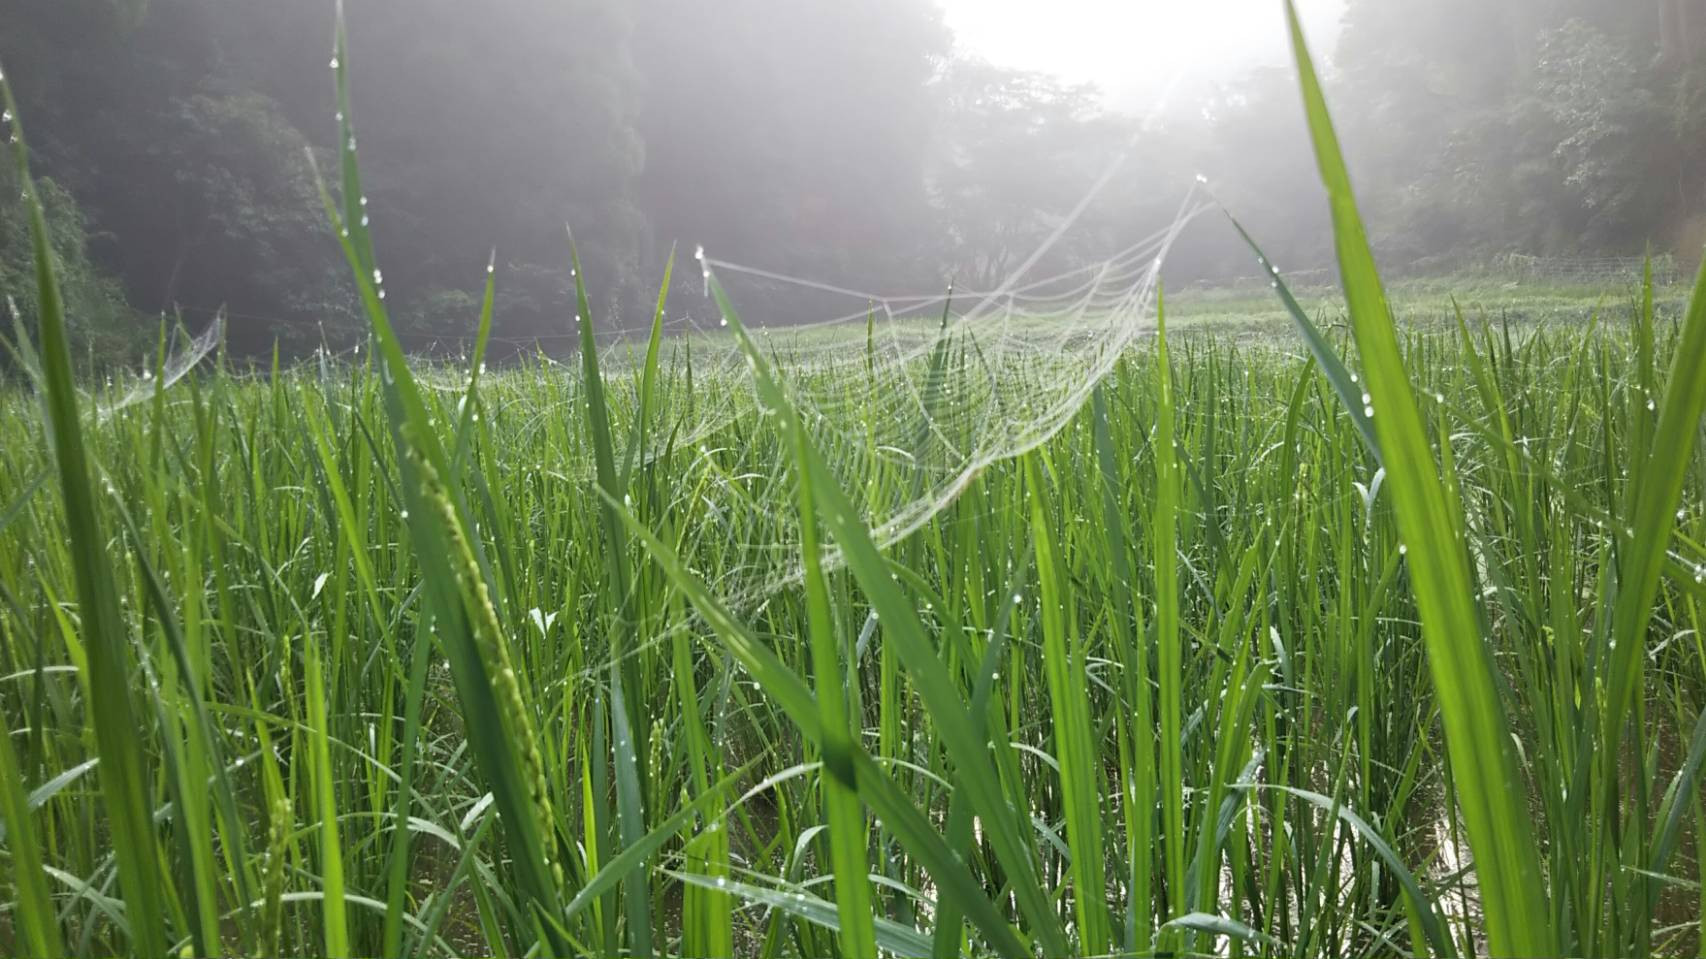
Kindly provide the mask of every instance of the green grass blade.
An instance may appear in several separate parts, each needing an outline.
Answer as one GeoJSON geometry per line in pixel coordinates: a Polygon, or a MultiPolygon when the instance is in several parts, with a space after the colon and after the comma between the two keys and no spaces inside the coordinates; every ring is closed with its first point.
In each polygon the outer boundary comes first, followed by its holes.
{"type": "Polygon", "coordinates": [[[1151,524],[1152,552],[1154,559],[1160,760],[1159,765],[1162,834],[1163,872],[1167,881],[1167,917],[1174,918],[1186,912],[1187,889],[1185,841],[1183,748],[1182,744],[1184,663],[1181,629],[1181,607],[1176,559],[1183,479],[1175,442],[1175,405],[1171,363],[1166,334],[1164,301],[1158,296],[1158,328],[1154,363],[1157,386],[1154,456],[1156,493],[1151,524]]]}
{"type": "Polygon", "coordinates": [[[45,414],[65,508],[83,639],[88,656],[87,689],[97,752],[102,760],[98,773],[128,917],[133,949],[144,955],[164,955],[165,941],[162,919],[166,914],[159,887],[165,878],[154,836],[144,749],[138,747],[139,724],[131,703],[128,633],[118,606],[118,592],[100,526],[72,371],[65,313],[43,210],[29,171],[27,148],[10,85],[0,78],[0,99],[8,116],[18,179],[22,186],[34,259],[45,414]]]}
{"type": "MultiPolygon", "coordinates": [[[[782,911],[839,933],[844,944],[848,939],[845,926],[848,917],[845,910],[816,896],[800,892],[786,892],[739,882],[733,882],[685,873],[670,873],[685,882],[725,892],[747,901],[782,911]]],[[[869,934],[871,952],[858,955],[875,955],[879,947],[884,954],[915,959],[929,959],[930,941],[919,932],[888,919],[873,919],[868,913],[863,919],[873,927],[869,934]]]]}
{"type": "Polygon", "coordinates": [[[1270,947],[1277,953],[1283,951],[1283,944],[1274,938],[1235,920],[1223,916],[1199,912],[1191,912],[1168,921],[1163,928],[1188,931],[1226,937],[1240,942],[1252,942],[1264,947],[1270,947]]]}
{"type": "Polygon", "coordinates": [[[799,475],[798,498],[802,537],[801,543],[814,688],[821,718],[824,804],[829,830],[842,951],[848,956],[875,959],[877,947],[867,857],[868,835],[864,812],[858,798],[852,751],[860,731],[848,713],[839,648],[823,571],[810,462],[803,449],[804,433],[797,423],[790,423],[799,475]]]}
{"type": "Polygon", "coordinates": [[[1272,275],[1271,283],[1293,323],[1303,337],[1307,347],[1343,405],[1364,444],[1379,464],[1381,455],[1377,437],[1356,375],[1350,372],[1324,334],[1307,315],[1281,276],[1280,272],[1239,222],[1228,213],[1228,218],[1241,237],[1254,253],[1260,266],[1272,275]]]}
{"type": "MultiPolygon", "coordinates": [[[[333,60],[339,95],[344,211],[341,215],[322,183],[321,196],[351,268],[377,349],[382,392],[396,452],[406,524],[421,573],[430,622],[448,660],[475,764],[488,784],[508,840],[511,866],[522,902],[534,916],[560,913],[554,827],[531,717],[508,659],[508,641],[498,620],[486,571],[481,563],[451,462],[434,427],[384,304],[382,278],[375,267],[361,193],[347,78],[348,57],[340,12],[333,60]]],[[[569,952],[568,942],[556,938],[550,948],[569,952]]],[[[531,931],[540,925],[528,917],[519,927],[531,931]]]]}
{"type": "Polygon", "coordinates": [[[673,273],[676,251],[672,245],[664,270],[648,339],[638,397],[637,412],[620,478],[620,488],[629,489],[633,468],[644,454],[651,419],[660,399],[659,374],[659,361],[667,296],[673,273]]]}
{"type": "Polygon", "coordinates": [[[565,906],[563,916],[565,920],[573,917],[594,903],[598,898],[616,887],[674,838],[700,814],[710,812],[720,798],[756,766],[757,759],[727,775],[715,785],[672,814],[638,842],[628,845],[588,881],[565,906]]]}
{"type": "MultiPolygon", "coordinates": [[[[1702,710],[1696,722],[1686,758],[1666,792],[1656,817],[1661,825],[1653,840],[1647,868],[1654,873],[1661,873],[1666,869],[1680,839],[1683,816],[1687,813],[1690,798],[1699,799],[1696,787],[1702,765],[1706,760],[1706,710],[1702,710]]],[[[1697,834],[1696,843],[1703,841],[1697,834]]]]}
{"type": "MultiPolygon", "coordinates": [[[[1005,798],[985,744],[970,734],[973,726],[960,695],[925,630],[912,603],[904,596],[859,514],[808,437],[802,437],[793,445],[804,457],[800,472],[813,483],[819,519],[841,548],[847,567],[864,591],[881,622],[885,645],[892,644],[908,671],[912,683],[935,720],[938,731],[963,777],[957,787],[969,790],[983,826],[1010,875],[1013,892],[1046,953],[1062,955],[1067,951],[1065,934],[1036,877],[1036,868],[1028,837],[1005,798]]],[[[751,339],[714,274],[710,285],[720,308],[749,359],[757,377],[761,401],[772,410],[791,409],[791,402],[769,371],[769,363],[751,339]]],[[[783,421],[798,424],[798,417],[790,412],[783,421]]]]}
{"type": "MultiPolygon", "coordinates": [[[[862,799],[938,883],[943,897],[954,897],[968,919],[982,931],[999,954],[1015,959],[1032,954],[988,899],[958,854],[954,853],[880,765],[858,746],[853,750],[854,776],[862,799]]],[[[807,740],[821,744],[823,736],[816,703],[808,685],[720,602],[674,551],[628,511],[618,506],[617,512],[629,530],[705,620],[718,639],[807,740]]]]}
{"type": "MultiPolygon", "coordinates": [[[[1028,582],[1030,563],[1018,563],[999,600],[998,613],[974,685],[970,711],[975,726],[973,731],[981,738],[990,738],[985,717],[989,716],[997,674],[1005,658],[1009,641],[1009,626],[1015,608],[1028,582]]],[[[959,953],[964,915],[955,902],[951,899],[938,902],[937,922],[932,951],[933,959],[947,959],[959,953]]],[[[956,790],[951,799],[945,835],[951,849],[967,848],[974,839],[971,804],[963,792],[956,790]]]]}
{"type": "Polygon", "coordinates": [[[1055,756],[1059,764],[1068,842],[1072,849],[1073,903],[1081,951],[1090,956],[1109,952],[1112,938],[1105,883],[1104,842],[1100,812],[1102,797],[1100,766],[1089,717],[1090,694],[1083,642],[1074,633],[1067,574],[1046,501],[1047,494],[1040,464],[1041,454],[1033,452],[1025,457],[1024,470],[1030,502],[1031,535],[1035,545],[1043,645],[1043,657],[1051,709],[1055,756]]]}
{"type": "Polygon", "coordinates": [[[339,959],[353,955],[348,935],[342,846],[336,805],[336,783],[330,754],[328,720],[325,696],[325,676],[318,638],[311,633],[304,637],[306,653],[304,662],[308,727],[309,774],[315,815],[319,823],[323,942],[326,956],[339,959]]]}
{"type": "Polygon", "coordinates": [[[23,789],[23,780],[12,745],[12,733],[3,711],[0,711],[0,822],[4,822],[14,896],[13,915],[23,954],[37,956],[68,956],[61,938],[56,909],[46,882],[41,851],[30,816],[31,810],[23,789]]]}
{"type": "MultiPolygon", "coordinates": [[[[1620,556],[1612,635],[1614,640],[1608,686],[1609,698],[1603,721],[1601,749],[1616,755],[1641,678],[1641,668],[1647,656],[1647,636],[1676,523],[1676,511],[1693,457],[1706,405],[1706,296],[1706,264],[1703,260],[1673,353],[1669,375],[1649,451],[1631,472],[1636,486],[1629,498],[1624,529],[1634,531],[1620,556]]],[[[1650,319],[1650,299],[1643,314],[1650,319]]]]}
{"type": "Polygon", "coordinates": [[[418,922],[419,931],[414,950],[409,953],[388,953],[388,955],[408,955],[422,950],[421,945],[434,941],[447,914],[454,894],[468,871],[476,853],[490,829],[492,817],[488,811],[482,813],[472,831],[463,838],[457,861],[448,880],[437,894],[433,896],[425,914],[418,922]]]}
{"type": "Polygon", "coordinates": [[[473,432],[473,423],[477,415],[479,381],[485,370],[485,359],[491,330],[495,289],[496,255],[494,250],[488,261],[476,336],[475,347],[469,369],[469,382],[461,400],[461,410],[456,430],[452,467],[453,473],[459,477],[466,462],[473,432]]]}
{"type": "Polygon", "coordinates": [[[1341,277],[1375,418],[1375,429],[1387,466],[1387,485],[1404,542],[1447,740],[1450,761],[1482,893],[1489,949],[1496,955],[1545,956],[1557,952],[1539,854],[1534,839],[1525,786],[1514,751],[1490,653],[1482,634],[1463,544],[1463,517],[1451,510],[1399,347],[1398,339],[1328,111],[1293,5],[1287,0],[1287,11],[1305,108],[1321,176],[1328,193],[1341,277]]]}
{"type": "Polygon", "coordinates": [[[1436,905],[1424,892],[1419,881],[1392,847],[1372,825],[1334,798],[1290,786],[1254,784],[1234,786],[1239,789],[1273,791],[1295,797],[1335,817],[1350,827],[1355,834],[1372,848],[1389,869],[1421,916],[1427,939],[1437,955],[1450,957],[1455,954],[1436,905]]]}
{"type": "MultiPolygon", "coordinates": [[[[210,781],[220,828],[219,837],[227,852],[229,861],[239,865],[231,876],[238,902],[251,901],[245,824],[241,817],[218,733],[201,690],[206,678],[200,675],[161,578],[143,549],[143,533],[121,501],[114,503],[121,523],[130,535],[145,591],[178,671],[183,696],[189,700],[192,716],[186,746],[194,773],[183,791],[192,793],[191,803],[199,800],[199,781],[210,781]]],[[[211,867],[213,834],[192,837],[197,846],[201,885],[194,897],[209,918],[197,941],[219,943],[213,912],[218,900],[211,867]]],[[[198,828],[186,819],[187,829],[198,828]]]]}
{"type": "MultiPolygon", "coordinates": [[[[1113,633],[1125,675],[1124,692],[1133,712],[1128,724],[1121,709],[1116,730],[1123,738],[1120,773],[1127,838],[1128,874],[1127,949],[1135,949],[1148,943],[1154,931],[1154,802],[1157,794],[1155,785],[1154,712],[1148,639],[1143,633],[1142,609],[1129,588],[1112,612],[1113,633]]],[[[1104,385],[1092,393],[1093,438],[1101,481],[1104,537],[1114,583],[1135,583],[1130,545],[1123,527],[1124,511],[1119,500],[1120,473],[1114,446],[1104,385]]]]}
{"type": "MultiPolygon", "coordinates": [[[[625,540],[620,523],[609,503],[622,492],[616,470],[605,387],[599,367],[595,328],[577,248],[570,234],[569,245],[575,286],[587,416],[593,444],[597,485],[607,498],[600,511],[606,538],[604,553],[610,580],[604,593],[611,618],[609,654],[610,709],[615,765],[618,828],[625,847],[640,842],[646,832],[636,747],[637,742],[643,749],[647,733],[628,703],[634,691],[627,661],[630,644],[627,610],[630,602],[625,540]]],[[[630,872],[624,884],[630,945],[636,956],[649,957],[652,953],[647,872],[641,869],[630,872]]]]}

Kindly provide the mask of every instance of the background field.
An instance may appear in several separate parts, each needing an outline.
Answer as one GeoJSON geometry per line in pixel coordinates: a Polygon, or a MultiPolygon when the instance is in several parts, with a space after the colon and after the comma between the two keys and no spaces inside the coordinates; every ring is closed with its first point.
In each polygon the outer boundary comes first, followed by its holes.
{"type": "MultiPolygon", "coordinates": [[[[1482,930],[1400,543],[1370,458],[1284,320],[1253,299],[1180,296],[1172,370],[1180,462],[1176,557],[1155,555],[1157,375],[1149,346],[1125,356],[1085,411],[1029,459],[1001,463],[889,555],[921,632],[894,636],[852,574],[831,572],[826,587],[856,741],[936,830],[965,830],[954,738],[978,726],[1003,797],[1024,814],[1004,826],[1031,855],[1048,914],[1080,940],[1101,921],[1106,949],[1148,950],[1140,929],[1175,912],[1225,916],[1239,952],[1376,953],[1428,948],[1418,917],[1434,913],[1449,947],[1472,950],[1482,930]],[[1176,815],[1131,802],[1143,776],[1177,775],[1185,788],[1176,815]],[[1161,749],[1155,718],[1169,701],[1178,708],[1176,771],[1145,765],[1161,749]],[[1177,647],[1159,650],[1160,576],[1176,578],[1177,647]],[[946,714],[904,649],[910,641],[960,699],[946,714]],[[1099,852],[1101,890],[1088,896],[1070,850],[1099,852]],[[1402,880],[1412,877],[1422,897],[1408,913],[1402,880]]],[[[119,604],[143,666],[127,695],[167,734],[138,738],[168,863],[182,844],[210,843],[220,939],[231,948],[318,952],[335,857],[355,953],[383,946],[388,897],[409,917],[395,935],[420,952],[517,948],[510,842],[493,824],[451,671],[424,634],[419,569],[400,500],[377,374],[343,362],[260,377],[204,374],[90,429],[119,604]],[[235,819],[184,777],[218,763],[235,819]],[[207,832],[189,831],[187,797],[207,832]]],[[[644,550],[611,545],[586,464],[595,459],[576,372],[536,364],[489,373],[459,434],[471,472],[467,506],[495,587],[491,597],[541,756],[564,891],[582,890],[621,847],[609,749],[618,737],[634,762],[642,831],[667,833],[636,878],[658,949],[681,954],[827,955],[835,950],[820,752],[644,550]],[[620,648],[632,727],[608,727],[612,653],[620,648]],[[627,603],[610,595],[613,574],[632,584],[627,603]]],[[[1626,453],[1649,434],[1632,289],[1599,296],[1475,296],[1506,325],[1471,320],[1472,347],[1451,330],[1410,333],[1405,344],[1452,451],[1490,643],[1534,790],[1530,805],[1557,868],[1577,868],[1569,850],[1615,840],[1573,818],[1568,785],[1584,768],[1655,809],[1683,760],[1706,687],[1697,584],[1674,579],[1661,598],[1630,766],[1574,746],[1604,627],[1602,584],[1619,540],[1601,524],[1627,495],[1626,453]],[[1596,332],[1571,318],[1603,300],[1596,332]]],[[[120,948],[125,940],[88,737],[90,699],[61,507],[38,489],[49,463],[33,401],[14,389],[0,409],[0,497],[7,505],[0,549],[0,688],[61,928],[79,953],[120,948]]],[[[798,587],[747,594],[790,561],[769,549],[796,493],[776,429],[757,413],[734,416],[628,475],[628,508],[710,589],[744,596],[732,613],[781,668],[812,675],[810,609],[798,587]]],[[[1663,881],[1609,860],[1576,883],[1584,940],[1684,952],[1697,937],[1699,794],[1688,793],[1663,881]]],[[[925,955],[942,892],[881,818],[870,826],[871,893],[885,947],[925,955]]],[[[637,906],[610,893],[574,913],[567,940],[587,952],[633,942],[637,906]]],[[[1003,887],[1017,879],[986,824],[954,843],[1001,913],[1029,924],[1003,887]]],[[[657,383],[657,428],[695,417],[683,380],[657,383]]],[[[1677,518],[1687,543],[1706,535],[1698,457],[1677,518]]],[[[638,369],[607,383],[620,438],[641,385],[638,369]]],[[[1399,292],[1400,313],[1431,316],[1445,294],[1399,292]]],[[[426,394],[441,423],[454,424],[460,389],[426,394]]],[[[194,929],[194,902],[168,895],[170,926],[194,929]]],[[[752,396],[745,373],[694,388],[752,396]]],[[[1659,314],[1656,361],[1662,363],[1675,328],[1659,314]]],[[[1209,933],[1174,941],[1210,949],[1209,933]]]]}

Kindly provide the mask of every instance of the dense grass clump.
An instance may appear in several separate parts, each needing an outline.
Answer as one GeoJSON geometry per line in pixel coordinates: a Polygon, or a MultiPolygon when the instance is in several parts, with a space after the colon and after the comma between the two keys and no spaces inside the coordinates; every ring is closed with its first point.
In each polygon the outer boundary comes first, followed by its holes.
{"type": "MultiPolygon", "coordinates": [[[[1097,915],[1109,948],[1147,951],[1156,923],[1198,914],[1174,929],[1214,929],[1314,953],[1468,949],[1484,927],[1408,564],[1388,487],[1321,376],[1296,356],[1200,337],[1122,362],[1087,411],[1031,458],[993,468],[928,526],[884,557],[913,621],[891,624],[858,576],[844,569],[725,615],[693,606],[761,530],[721,528],[712,518],[742,496],[793,508],[798,482],[731,481],[782,454],[769,418],[734,418],[707,444],[635,468],[622,494],[662,567],[620,530],[630,601],[612,608],[609,527],[580,463],[596,454],[583,420],[584,386],[552,367],[488,374],[463,437],[468,515],[495,590],[487,597],[520,710],[496,727],[538,754],[560,896],[572,900],[634,842],[620,837],[615,746],[632,752],[640,834],[664,833],[628,874],[648,903],[656,950],[692,955],[830,953],[837,895],[864,875],[883,946],[926,953],[934,921],[972,893],[1028,937],[1080,941],[1097,915]],[[965,862],[969,891],[937,879],[887,814],[870,824],[854,806],[854,879],[838,879],[829,757],[836,741],[878,773],[965,862]],[[1043,904],[1034,917],[1005,886],[1017,872],[959,789],[967,737],[995,742],[988,774],[1043,904]],[[1170,494],[1156,483],[1163,378],[1169,376],[1178,482],[1170,494]],[[633,721],[619,732],[611,712],[614,634],[633,637],[619,662],[633,721]],[[911,652],[934,657],[949,703],[915,675],[911,652]],[[839,709],[805,687],[845,689],[839,709]]],[[[426,626],[422,562],[395,455],[385,444],[382,379],[369,368],[343,367],[250,379],[215,372],[84,434],[103,494],[88,507],[104,531],[129,679],[108,697],[98,693],[65,510],[41,479],[51,465],[35,404],[15,390],[2,410],[4,515],[2,698],[53,925],[80,951],[126,950],[136,935],[111,883],[117,831],[88,731],[106,710],[128,707],[146,814],[145,854],[169,880],[163,927],[188,936],[202,900],[228,949],[320,953],[329,922],[354,954],[380,950],[387,899],[402,903],[401,942],[420,951],[521,948],[531,934],[511,835],[494,827],[491,781],[469,748],[479,721],[426,626]],[[336,881],[350,907],[336,918],[318,897],[336,881]]],[[[1674,952],[1698,923],[1698,792],[1672,783],[1699,763],[1696,721],[1706,694],[1698,587],[1690,569],[1666,579],[1641,655],[1640,711],[1619,754],[1580,748],[1606,669],[1631,459],[1658,423],[1642,385],[1675,343],[1662,324],[1649,352],[1634,308],[1599,333],[1418,334],[1404,344],[1450,457],[1493,675],[1521,755],[1520,793],[1582,946],[1617,954],[1641,935],[1674,952]]],[[[635,934],[627,901],[594,894],[564,925],[574,951],[635,934]]],[[[1706,532],[1697,457],[1678,511],[1681,556],[1706,532]]],[[[11,936],[22,934],[26,864],[12,829],[11,936]]],[[[440,424],[452,424],[456,393],[426,394],[440,424]]]]}
{"type": "MultiPolygon", "coordinates": [[[[410,363],[389,326],[352,148],[343,156],[341,208],[327,195],[373,327],[360,361],[243,373],[224,364],[100,420],[74,386],[49,254],[40,252],[41,331],[15,344],[28,380],[0,395],[1,944],[15,954],[910,955],[1631,955],[1706,949],[1706,814],[1698,779],[1706,751],[1706,469],[1698,445],[1706,389],[1706,293],[1679,317],[1655,309],[1649,288],[1618,292],[1592,325],[1533,329],[1461,318],[1454,329],[1419,332],[1394,324],[1306,56],[1299,62],[1338,239],[1350,340],[1330,338],[1280,289],[1300,336],[1296,351],[1193,332],[1122,353],[1084,407],[1038,448],[990,464],[910,535],[880,549],[867,517],[871,488],[848,490],[784,351],[755,344],[711,272],[706,281],[749,364],[707,371],[654,335],[631,370],[602,366],[584,294],[580,369],[530,361],[505,370],[410,363]],[[733,396],[733,414],[702,419],[696,397],[733,396]]],[[[945,345],[916,358],[924,408],[971,373],[976,350],[945,345]]],[[[891,464],[866,476],[867,488],[923,483],[891,464]]]]}

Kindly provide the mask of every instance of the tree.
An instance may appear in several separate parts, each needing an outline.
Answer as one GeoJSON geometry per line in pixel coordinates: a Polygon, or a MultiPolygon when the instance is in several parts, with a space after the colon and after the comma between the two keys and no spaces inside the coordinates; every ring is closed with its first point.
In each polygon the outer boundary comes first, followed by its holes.
{"type": "MultiPolygon", "coordinates": [[[[1100,114],[1094,88],[1064,84],[1048,75],[1003,69],[978,60],[954,60],[937,85],[941,99],[941,116],[930,180],[945,229],[944,251],[951,274],[978,289],[992,290],[1051,234],[1125,144],[1131,126],[1100,114]]],[[[1072,229],[1051,259],[1056,266],[1080,262],[1098,254],[1091,229],[1072,229]]]]}
{"type": "Polygon", "coordinates": [[[891,287],[940,282],[927,267],[932,214],[923,183],[934,109],[928,85],[949,39],[933,6],[914,0],[879,0],[852,5],[820,0],[741,0],[715,5],[683,0],[642,0],[634,52],[645,82],[641,129],[648,149],[640,199],[662,248],[671,242],[708,247],[714,255],[825,280],[886,280],[891,287]]]}
{"type": "MultiPolygon", "coordinates": [[[[98,358],[133,357],[146,345],[146,332],[139,319],[126,303],[118,283],[93,264],[87,254],[87,229],[85,217],[70,194],[52,179],[36,178],[36,190],[44,210],[71,336],[76,344],[98,358]]],[[[40,308],[27,215],[14,165],[7,163],[0,175],[0,303],[8,313],[15,308],[26,330],[33,330],[40,308]]],[[[0,370],[9,366],[9,357],[0,358],[0,370]]],[[[3,338],[12,339],[9,327],[3,338]]]]}
{"type": "Polygon", "coordinates": [[[147,315],[182,310],[193,324],[228,306],[232,344],[241,350],[265,350],[279,334],[304,345],[315,338],[317,325],[353,315],[347,277],[335,268],[339,257],[314,192],[305,157],[307,142],[265,95],[233,88],[219,74],[223,57],[202,0],[155,0],[145,3],[74,0],[61,4],[5,0],[9,45],[4,49],[37,150],[39,167],[75,193],[92,229],[91,259],[121,278],[127,299],[147,315]]]}
{"type": "Polygon", "coordinates": [[[1352,0],[1336,60],[1347,102],[1347,137],[1371,202],[1367,212],[1383,245],[1412,260],[1450,249],[1476,254],[1507,247],[1533,252],[1599,250],[1641,251],[1649,242],[1683,239],[1706,206],[1706,181],[1700,173],[1706,121],[1700,97],[1706,15],[1700,0],[1607,4],[1586,0],[1516,0],[1495,4],[1453,0],[1424,4],[1352,0]]]}
{"type": "Polygon", "coordinates": [[[1667,140],[1657,104],[1629,50],[1597,28],[1577,19],[1542,34],[1536,81],[1536,99],[1558,130],[1553,151],[1570,198],[1584,215],[1581,226],[1585,246],[1630,246],[1640,244],[1657,216],[1660,197],[1650,186],[1657,177],[1653,146],[1667,140]]]}
{"type": "MultiPolygon", "coordinates": [[[[422,0],[406,4],[357,4],[348,8],[356,118],[380,252],[405,317],[442,290],[478,288],[488,253],[494,246],[507,270],[500,280],[506,299],[498,324],[507,336],[569,333],[574,312],[565,227],[576,231],[588,280],[605,311],[638,305],[652,281],[641,260],[648,230],[633,200],[645,150],[635,129],[639,81],[629,58],[630,15],[626,5],[602,0],[501,0],[477,6],[451,0],[422,0]]],[[[475,315],[467,315],[458,333],[472,334],[475,315]]]]}

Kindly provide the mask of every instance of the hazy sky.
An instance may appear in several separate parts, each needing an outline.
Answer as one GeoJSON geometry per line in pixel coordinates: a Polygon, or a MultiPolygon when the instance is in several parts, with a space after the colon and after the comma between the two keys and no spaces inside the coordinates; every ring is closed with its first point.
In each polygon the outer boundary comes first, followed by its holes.
{"type": "MultiPolygon", "coordinates": [[[[1176,75],[1185,89],[1236,77],[1241,70],[1256,64],[1289,62],[1281,0],[952,0],[939,1],[962,49],[1001,65],[1053,73],[1070,80],[1094,82],[1101,87],[1110,106],[1141,113],[1149,108],[1176,75]]],[[[1297,0],[1317,56],[1329,54],[1346,0],[1297,0]]]]}

